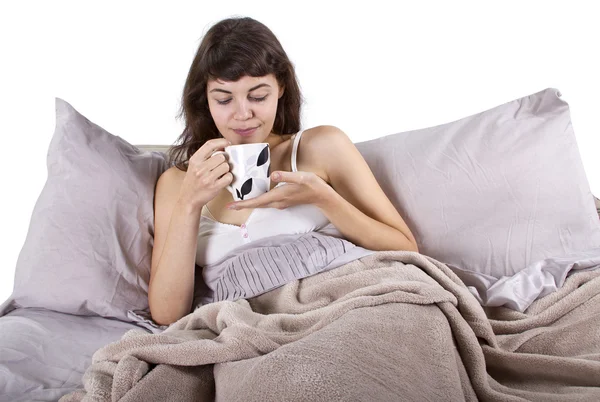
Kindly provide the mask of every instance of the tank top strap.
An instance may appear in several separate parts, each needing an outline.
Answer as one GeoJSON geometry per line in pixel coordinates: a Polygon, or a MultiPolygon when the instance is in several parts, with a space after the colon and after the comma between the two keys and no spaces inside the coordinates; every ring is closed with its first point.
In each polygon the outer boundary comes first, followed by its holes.
{"type": "Polygon", "coordinates": [[[291,159],[292,172],[296,172],[297,170],[297,163],[296,165],[297,157],[297,151],[300,139],[302,134],[304,130],[300,130],[296,135],[295,133],[291,159]]]}

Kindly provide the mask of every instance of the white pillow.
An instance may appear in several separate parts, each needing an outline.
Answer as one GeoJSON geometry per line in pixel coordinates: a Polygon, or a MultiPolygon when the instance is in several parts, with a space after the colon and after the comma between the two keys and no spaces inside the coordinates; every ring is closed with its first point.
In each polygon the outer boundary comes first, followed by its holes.
{"type": "Polygon", "coordinates": [[[422,253],[449,265],[463,280],[485,306],[503,305],[522,311],[534,300],[561,286],[570,269],[594,268],[600,266],[600,223],[581,159],[572,125],[568,106],[557,89],[550,88],[453,122],[428,128],[395,134],[356,144],[385,192],[411,228],[422,253]]]}

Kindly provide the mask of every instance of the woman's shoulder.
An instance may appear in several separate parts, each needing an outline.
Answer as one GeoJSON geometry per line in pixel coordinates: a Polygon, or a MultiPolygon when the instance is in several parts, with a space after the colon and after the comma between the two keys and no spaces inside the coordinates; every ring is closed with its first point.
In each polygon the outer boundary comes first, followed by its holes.
{"type": "Polygon", "coordinates": [[[179,189],[185,177],[186,172],[181,170],[175,166],[172,166],[164,171],[160,176],[157,182],[156,188],[156,192],[171,192],[175,191],[179,189]]]}
{"type": "Polygon", "coordinates": [[[316,173],[327,182],[329,182],[328,169],[331,157],[337,153],[341,144],[345,142],[351,142],[343,131],[335,126],[327,125],[321,125],[303,130],[300,141],[297,165],[299,170],[305,170],[312,171],[316,173]]]}
{"type": "Polygon", "coordinates": [[[159,180],[167,181],[171,182],[172,181],[184,180],[183,179],[185,176],[186,172],[181,170],[175,166],[171,166],[171,167],[167,169],[163,172],[159,178],[159,180]]]}
{"type": "Polygon", "coordinates": [[[341,129],[335,126],[331,125],[319,125],[311,128],[303,129],[303,136],[307,134],[311,136],[326,135],[338,135],[345,134],[341,129]]]}
{"type": "Polygon", "coordinates": [[[313,158],[320,159],[327,158],[341,146],[345,146],[352,143],[352,142],[345,132],[335,126],[327,125],[321,125],[304,130],[301,137],[302,149],[306,155],[310,155],[313,158]]]}
{"type": "Polygon", "coordinates": [[[315,151],[321,151],[320,154],[330,150],[335,143],[341,139],[348,139],[348,136],[338,127],[330,125],[321,125],[303,130],[301,138],[305,145],[313,145],[315,151]]]}

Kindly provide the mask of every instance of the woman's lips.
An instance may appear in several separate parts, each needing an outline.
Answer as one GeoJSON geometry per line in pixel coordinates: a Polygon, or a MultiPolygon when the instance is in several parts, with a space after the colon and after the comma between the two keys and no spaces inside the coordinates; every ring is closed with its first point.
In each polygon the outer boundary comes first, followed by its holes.
{"type": "Polygon", "coordinates": [[[254,128],[253,128],[245,130],[240,130],[234,129],[233,131],[242,136],[249,136],[253,134],[256,131],[257,127],[256,127],[254,128]]]}

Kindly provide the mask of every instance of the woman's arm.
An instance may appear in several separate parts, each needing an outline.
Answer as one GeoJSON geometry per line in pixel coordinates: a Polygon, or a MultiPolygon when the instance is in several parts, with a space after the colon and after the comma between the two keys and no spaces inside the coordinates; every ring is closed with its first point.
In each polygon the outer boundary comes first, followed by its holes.
{"type": "Polygon", "coordinates": [[[400,250],[419,251],[414,236],[398,212],[380,187],[365,160],[350,139],[340,130],[331,126],[320,126],[305,131],[302,136],[302,149],[298,157],[299,172],[286,172],[274,171],[271,175],[271,180],[286,182],[291,185],[279,187],[252,199],[230,203],[227,207],[234,209],[271,207],[281,209],[300,204],[312,204],[319,207],[332,224],[349,240],[362,247],[374,250],[400,250]]]}
{"type": "Polygon", "coordinates": [[[193,209],[179,200],[179,190],[181,186],[181,176],[176,167],[172,167],[161,175],[157,183],[155,197],[155,228],[150,280],[148,294],[150,311],[153,320],[160,325],[169,325],[191,312],[194,286],[195,260],[200,213],[198,209],[193,209]]]}
{"type": "Polygon", "coordinates": [[[402,219],[400,228],[394,227],[370,217],[361,211],[342,197],[339,193],[332,191],[327,202],[320,207],[323,213],[334,226],[343,234],[346,239],[359,246],[372,250],[405,250],[418,252],[418,247],[413,235],[402,219]]]}
{"type": "Polygon", "coordinates": [[[310,162],[322,167],[322,171],[332,190],[327,193],[317,205],[334,226],[350,241],[365,248],[373,250],[400,250],[419,251],[415,238],[403,219],[382,190],[368,165],[354,144],[344,132],[334,126],[320,126],[303,133],[303,157],[316,159],[310,162]]]}

